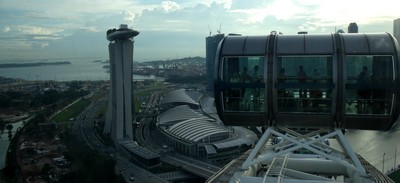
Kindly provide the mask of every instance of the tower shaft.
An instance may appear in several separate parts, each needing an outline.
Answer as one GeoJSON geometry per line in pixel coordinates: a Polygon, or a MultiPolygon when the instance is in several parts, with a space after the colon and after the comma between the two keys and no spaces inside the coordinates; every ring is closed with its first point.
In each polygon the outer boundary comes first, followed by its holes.
{"type": "Polygon", "coordinates": [[[110,69],[110,80],[111,86],[109,96],[109,101],[106,122],[104,129],[104,134],[110,134],[114,144],[119,144],[119,141],[126,140],[133,140],[132,121],[133,106],[132,103],[132,84],[133,50],[133,42],[132,37],[136,36],[138,32],[127,28],[126,25],[121,25],[120,29],[116,30],[115,29],[107,31],[107,38],[110,42],[108,46],[109,47],[110,69]]]}

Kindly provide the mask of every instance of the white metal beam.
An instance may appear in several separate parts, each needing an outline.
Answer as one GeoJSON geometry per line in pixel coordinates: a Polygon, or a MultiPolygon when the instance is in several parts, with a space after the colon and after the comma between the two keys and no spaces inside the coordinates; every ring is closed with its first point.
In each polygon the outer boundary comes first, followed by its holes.
{"type": "Polygon", "coordinates": [[[330,178],[336,176],[344,177],[344,182],[355,180],[362,180],[368,182],[374,182],[367,174],[365,169],[354,152],[340,129],[322,130],[318,130],[305,134],[301,134],[286,128],[280,128],[279,130],[284,132],[283,134],[271,126],[265,132],[247,159],[242,165],[240,170],[236,172],[230,182],[285,182],[343,182],[330,178]],[[342,151],[335,149],[324,143],[328,139],[336,139],[342,147],[342,151]],[[269,143],[276,137],[282,138],[283,141],[273,145],[269,143]],[[297,154],[300,149],[304,149],[311,154],[297,154]]]}

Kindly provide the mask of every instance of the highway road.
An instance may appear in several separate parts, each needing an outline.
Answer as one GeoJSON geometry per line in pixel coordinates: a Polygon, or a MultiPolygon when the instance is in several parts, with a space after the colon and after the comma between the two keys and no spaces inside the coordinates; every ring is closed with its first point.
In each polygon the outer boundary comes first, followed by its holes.
{"type": "Polygon", "coordinates": [[[170,154],[172,155],[168,155],[161,157],[161,161],[165,162],[174,166],[180,167],[184,170],[192,173],[196,175],[204,178],[208,178],[210,177],[218,171],[221,168],[216,166],[212,165],[196,160],[180,155],[176,154],[175,154],[170,154]]]}
{"type": "MultiPolygon", "coordinates": [[[[132,163],[125,157],[114,150],[114,148],[103,145],[94,131],[95,119],[97,111],[107,104],[106,98],[103,98],[90,104],[76,119],[74,127],[77,132],[78,130],[90,147],[102,153],[113,157],[116,161],[116,172],[122,174],[127,182],[147,182],[151,183],[166,182],[157,176],[139,167],[132,163]]],[[[142,109],[142,113],[143,117],[135,133],[137,142],[144,147],[154,152],[160,153],[166,150],[161,145],[156,142],[155,137],[150,128],[154,116],[158,115],[157,106],[162,92],[154,92],[149,99],[144,109],[142,109]]],[[[195,174],[201,177],[208,178],[221,168],[200,161],[173,153],[168,153],[170,154],[161,157],[161,160],[166,163],[180,167],[185,170],[195,174]]]]}
{"type": "Polygon", "coordinates": [[[169,181],[166,181],[151,173],[135,165],[123,156],[118,153],[117,153],[113,155],[117,163],[116,164],[116,171],[122,175],[126,180],[127,178],[127,182],[156,183],[166,183],[169,181]],[[134,178],[133,179],[132,181],[130,177],[134,178]]]}
{"type": "Polygon", "coordinates": [[[105,98],[104,98],[90,104],[76,119],[74,126],[75,131],[79,131],[90,147],[96,150],[105,155],[113,157],[116,161],[116,171],[122,175],[127,182],[133,182],[156,183],[165,183],[166,181],[139,167],[132,163],[126,158],[121,155],[115,151],[113,147],[108,147],[103,144],[98,138],[94,131],[94,124],[96,120],[94,118],[98,110],[108,103],[105,98]]]}

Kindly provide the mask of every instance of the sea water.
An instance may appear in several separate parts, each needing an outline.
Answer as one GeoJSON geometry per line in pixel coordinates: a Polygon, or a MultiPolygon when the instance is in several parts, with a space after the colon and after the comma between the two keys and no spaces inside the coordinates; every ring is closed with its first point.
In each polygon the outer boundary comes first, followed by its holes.
{"type": "MultiPolygon", "coordinates": [[[[110,74],[107,68],[102,68],[109,63],[105,60],[85,59],[56,59],[58,60],[34,61],[19,61],[11,62],[9,61],[5,63],[26,63],[33,62],[31,63],[40,62],[57,62],[68,61],[72,64],[50,65],[46,65],[31,67],[22,67],[4,68],[0,68],[0,76],[11,78],[19,78],[24,80],[28,80],[32,81],[37,80],[46,80],[63,81],[86,80],[94,81],[103,80],[109,80],[110,74]]],[[[154,79],[163,79],[153,76],[149,76],[133,75],[133,80],[154,79]]],[[[0,62],[1,64],[6,62],[0,62]]]]}

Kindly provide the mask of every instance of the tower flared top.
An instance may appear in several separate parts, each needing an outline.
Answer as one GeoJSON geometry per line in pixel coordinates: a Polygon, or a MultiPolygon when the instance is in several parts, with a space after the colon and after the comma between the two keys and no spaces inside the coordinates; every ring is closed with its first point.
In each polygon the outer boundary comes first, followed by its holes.
{"type": "Polygon", "coordinates": [[[126,24],[121,24],[119,28],[120,29],[109,29],[107,32],[107,40],[111,41],[127,39],[132,38],[138,35],[139,33],[138,31],[134,30],[128,28],[126,24]]]}

